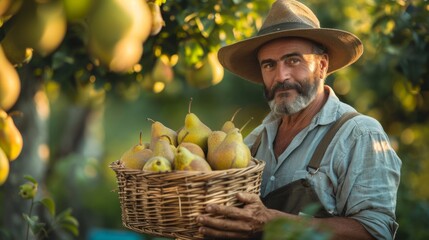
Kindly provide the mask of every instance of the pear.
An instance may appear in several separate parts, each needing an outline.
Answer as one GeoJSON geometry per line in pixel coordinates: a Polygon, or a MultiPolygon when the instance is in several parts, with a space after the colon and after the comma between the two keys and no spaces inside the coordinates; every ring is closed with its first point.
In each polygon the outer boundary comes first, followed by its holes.
{"type": "Polygon", "coordinates": [[[235,129],[230,130],[225,138],[214,151],[209,161],[211,167],[216,170],[224,170],[234,168],[243,168],[248,166],[251,159],[251,153],[249,147],[243,142],[243,138],[241,133],[239,129],[235,128],[235,129]]]}
{"type": "Polygon", "coordinates": [[[164,157],[160,156],[153,156],[153,157],[149,159],[143,167],[142,169],[143,171],[160,172],[168,172],[172,170],[172,165],[170,161],[164,157]]]}
{"type": "Polygon", "coordinates": [[[221,129],[221,131],[225,131],[223,132],[228,133],[230,129],[231,130],[235,128],[236,128],[236,127],[233,121],[234,121],[234,119],[237,114],[241,109],[240,107],[239,110],[238,108],[234,114],[233,114],[232,118],[224,123],[221,129]]]}
{"type": "Polygon", "coordinates": [[[126,1],[118,0],[105,0],[97,2],[97,7],[91,8],[85,20],[88,25],[88,43],[89,53],[102,64],[108,67],[110,71],[123,73],[131,70],[133,66],[139,62],[143,52],[143,44],[149,36],[152,23],[151,13],[146,1],[136,0],[130,0],[126,1]]]}
{"type": "Polygon", "coordinates": [[[205,159],[206,157],[204,152],[200,146],[194,143],[188,142],[182,142],[182,143],[178,145],[178,147],[182,147],[181,146],[186,148],[192,153],[201,157],[205,159]]]}
{"type": "Polygon", "coordinates": [[[143,144],[142,141],[142,134],[140,131],[140,136],[139,143],[133,146],[121,155],[120,162],[122,162],[124,166],[124,167],[134,169],[142,169],[145,164],[153,155],[153,151],[150,149],[148,144],[143,144]]]}
{"type": "Polygon", "coordinates": [[[23,139],[21,134],[17,128],[11,116],[4,111],[0,109],[0,147],[4,152],[9,161],[13,161],[18,157],[22,150],[23,144],[23,139]]]}
{"type": "Polygon", "coordinates": [[[210,163],[215,161],[214,154],[215,151],[219,145],[220,145],[227,135],[227,133],[223,131],[213,131],[209,136],[207,141],[208,143],[207,161],[210,163]]]}
{"type": "Polygon", "coordinates": [[[212,171],[211,167],[210,166],[207,161],[199,156],[192,153],[186,148],[182,146],[181,146],[177,148],[177,149],[174,161],[174,169],[176,170],[193,171],[212,171]]]}
{"type": "Polygon", "coordinates": [[[153,156],[161,156],[165,158],[171,162],[172,163],[173,163],[175,154],[175,146],[171,145],[169,141],[169,140],[164,138],[165,135],[164,135],[159,138],[158,139],[154,145],[154,148],[152,149],[153,153],[153,156]]]}
{"type": "Polygon", "coordinates": [[[149,118],[147,118],[147,120],[152,122],[151,129],[151,141],[150,146],[151,144],[151,149],[154,149],[155,144],[160,137],[162,136],[166,136],[170,139],[170,144],[174,146],[177,146],[177,132],[167,127],[159,121],[155,121],[149,118]]]}
{"type": "Polygon", "coordinates": [[[6,111],[10,109],[14,105],[18,99],[21,91],[21,84],[20,79],[18,73],[13,65],[9,61],[6,57],[5,53],[1,44],[0,47],[0,104],[0,108],[6,111]]]}
{"type": "Polygon", "coordinates": [[[224,69],[218,60],[216,52],[209,52],[199,65],[192,67],[186,71],[185,75],[187,82],[189,85],[200,89],[209,87],[218,84],[223,79],[224,75],[224,69]]]}
{"type": "Polygon", "coordinates": [[[4,183],[7,179],[9,174],[10,169],[10,165],[9,161],[6,156],[6,155],[2,149],[0,147],[0,186],[4,184],[4,183]]]}
{"type": "Polygon", "coordinates": [[[161,30],[164,25],[165,27],[165,23],[162,17],[161,10],[159,5],[153,2],[148,2],[148,6],[151,11],[152,15],[152,22],[151,31],[150,35],[153,36],[157,35],[161,30]]]}
{"type": "Polygon", "coordinates": [[[202,148],[204,152],[207,152],[207,141],[208,137],[212,131],[209,127],[204,124],[197,116],[197,115],[191,112],[191,108],[192,98],[191,98],[188,109],[188,113],[185,118],[185,122],[183,128],[180,129],[177,136],[179,144],[183,142],[190,142],[194,143],[198,145],[202,148]]]}
{"type": "Polygon", "coordinates": [[[67,20],[64,13],[63,1],[25,1],[13,17],[14,22],[5,37],[4,41],[16,43],[16,48],[21,49],[32,48],[36,52],[44,57],[48,55],[58,48],[65,36],[67,27],[67,20]]]}

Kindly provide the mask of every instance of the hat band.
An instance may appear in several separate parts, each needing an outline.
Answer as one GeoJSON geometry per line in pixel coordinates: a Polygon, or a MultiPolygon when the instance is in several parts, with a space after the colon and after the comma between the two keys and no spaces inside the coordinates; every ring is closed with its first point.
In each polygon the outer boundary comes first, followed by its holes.
{"type": "Polygon", "coordinates": [[[315,28],[315,27],[302,22],[289,22],[285,23],[282,23],[271,26],[265,28],[260,30],[257,34],[257,36],[258,36],[270,33],[286,30],[305,29],[315,28]]]}

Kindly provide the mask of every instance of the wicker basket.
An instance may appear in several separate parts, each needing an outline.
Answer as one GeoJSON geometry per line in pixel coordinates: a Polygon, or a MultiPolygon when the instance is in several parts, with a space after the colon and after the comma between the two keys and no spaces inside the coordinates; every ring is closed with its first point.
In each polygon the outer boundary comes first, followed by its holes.
{"type": "Polygon", "coordinates": [[[265,165],[263,161],[253,159],[256,164],[246,168],[207,172],[187,171],[176,171],[164,173],[147,172],[125,168],[118,160],[109,165],[115,171],[117,179],[119,199],[122,211],[122,221],[124,226],[136,232],[157,236],[180,239],[204,239],[198,232],[198,225],[195,218],[204,213],[205,206],[210,203],[215,203],[230,206],[237,206],[241,204],[235,198],[236,192],[247,192],[259,194],[262,175],[262,171],[265,165]]]}

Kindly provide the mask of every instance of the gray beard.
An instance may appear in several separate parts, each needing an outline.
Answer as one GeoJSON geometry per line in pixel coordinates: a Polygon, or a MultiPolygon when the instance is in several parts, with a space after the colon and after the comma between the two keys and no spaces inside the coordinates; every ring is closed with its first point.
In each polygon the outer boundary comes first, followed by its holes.
{"type": "Polygon", "coordinates": [[[298,92],[300,93],[293,102],[289,103],[282,101],[276,104],[275,99],[270,99],[268,103],[274,117],[279,118],[285,115],[291,115],[300,111],[304,109],[315,99],[318,87],[320,83],[321,79],[317,79],[314,84],[305,86],[302,92],[298,92]]]}

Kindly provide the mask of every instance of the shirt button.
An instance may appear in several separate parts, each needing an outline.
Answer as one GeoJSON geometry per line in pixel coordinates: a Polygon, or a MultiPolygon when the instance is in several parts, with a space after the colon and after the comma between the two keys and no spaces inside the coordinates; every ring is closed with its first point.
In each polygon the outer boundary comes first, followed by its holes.
{"type": "Polygon", "coordinates": [[[272,181],[276,180],[275,179],[275,176],[271,176],[270,179],[272,181]]]}

